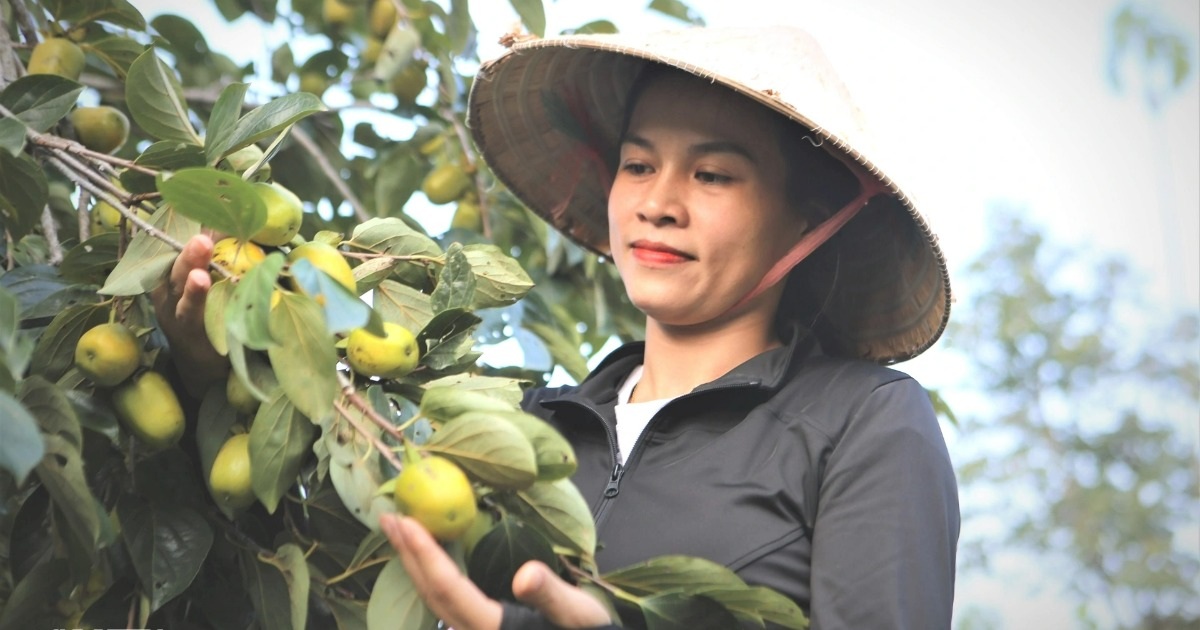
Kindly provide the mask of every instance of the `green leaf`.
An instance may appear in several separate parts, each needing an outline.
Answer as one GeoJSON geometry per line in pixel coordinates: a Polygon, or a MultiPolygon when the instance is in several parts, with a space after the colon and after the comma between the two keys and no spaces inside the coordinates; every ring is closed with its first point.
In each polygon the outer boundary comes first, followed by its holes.
{"type": "Polygon", "coordinates": [[[41,375],[52,381],[60,378],[74,364],[74,349],[83,333],[95,326],[108,321],[108,309],[104,306],[93,304],[82,304],[66,308],[54,318],[38,340],[34,350],[33,360],[30,368],[32,373],[41,375]]]}
{"type": "Polygon", "coordinates": [[[127,80],[130,67],[146,50],[146,46],[129,37],[115,35],[80,44],[83,50],[96,56],[112,69],[117,78],[122,81],[127,80]]]}
{"type": "Polygon", "coordinates": [[[289,270],[295,283],[303,289],[304,294],[311,296],[320,296],[315,298],[322,305],[327,333],[333,334],[363,327],[381,336],[384,332],[381,318],[369,305],[339,282],[315,266],[307,259],[302,258],[289,266],[289,270]]]}
{"type": "Polygon", "coordinates": [[[467,311],[459,309],[450,309],[437,314],[418,334],[417,338],[423,349],[421,363],[435,370],[439,370],[455,366],[461,358],[471,351],[473,344],[472,331],[481,321],[478,317],[467,311]]]}
{"type": "Polygon", "coordinates": [[[15,392],[17,384],[21,381],[30,362],[35,345],[33,337],[20,330],[20,305],[17,297],[0,286],[0,392],[15,392]]]}
{"type": "Polygon", "coordinates": [[[144,503],[131,497],[124,497],[118,504],[118,514],[123,527],[121,532],[134,567],[145,593],[149,596],[151,613],[181,593],[191,584],[207,556],[213,541],[213,532],[203,517],[187,507],[180,505],[159,505],[144,503]]]}
{"type": "Polygon", "coordinates": [[[247,590],[262,630],[293,630],[291,598],[288,582],[277,566],[261,558],[253,551],[243,550],[238,555],[247,590]]]}
{"type": "Polygon", "coordinates": [[[14,478],[18,486],[23,485],[26,477],[42,458],[45,448],[35,420],[21,404],[7,392],[0,391],[0,469],[8,471],[14,478]]]}
{"type": "Polygon", "coordinates": [[[117,445],[120,435],[118,420],[106,396],[98,395],[75,389],[65,391],[65,395],[70,402],[75,415],[79,420],[81,427],[107,437],[112,444],[117,445]]]}
{"type": "Polygon", "coordinates": [[[150,135],[161,140],[172,140],[197,145],[203,144],[191,123],[180,83],[173,70],[158,57],[155,50],[151,48],[138,57],[129,68],[126,84],[126,100],[128,108],[137,125],[150,135]]]}
{"type": "Polygon", "coordinates": [[[367,608],[367,626],[369,630],[381,630],[395,628],[403,628],[407,630],[435,630],[439,627],[438,620],[420,598],[412,579],[405,570],[400,558],[396,557],[386,563],[375,584],[367,608]]]}
{"type": "Polygon", "coordinates": [[[508,403],[511,408],[518,408],[523,398],[522,381],[517,379],[502,377],[483,376],[467,373],[460,373],[447,376],[425,383],[423,387],[427,389],[451,387],[459,391],[482,394],[508,403]]]}
{"type": "Polygon", "coordinates": [[[231,134],[220,142],[214,142],[206,148],[211,163],[213,156],[224,155],[267,137],[277,134],[296,122],[313,114],[327,109],[316,95],[304,92],[284,95],[252,110],[239,119],[231,134]]]}
{"type": "Polygon", "coordinates": [[[739,627],[737,619],[719,603],[702,596],[692,596],[680,593],[666,593],[637,601],[649,630],[723,630],[739,627]]]}
{"type": "Polygon", "coordinates": [[[511,601],[515,599],[511,587],[514,574],[522,565],[531,560],[538,560],[551,567],[557,566],[558,560],[551,545],[546,538],[517,518],[507,515],[477,542],[468,561],[467,574],[485,594],[494,599],[511,601]]]}
{"type": "Polygon", "coordinates": [[[168,43],[168,49],[178,62],[197,63],[204,63],[210,58],[211,51],[203,35],[196,26],[186,19],[176,15],[165,14],[155,17],[149,25],[168,43]]]}
{"type": "Polygon", "coordinates": [[[415,150],[407,148],[399,148],[386,153],[382,159],[378,161],[376,174],[374,178],[376,213],[382,217],[396,218],[415,191],[419,189],[428,169],[428,165],[415,150]]]}
{"type": "Polygon", "coordinates": [[[63,277],[75,283],[99,285],[103,283],[119,262],[117,253],[121,236],[113,231],[95,236],[69,250],[65,256],[59,270],[63,277]]]}
{"type": "Polygon", "coordinates": [[[809,623],[802,609],[791,599],[769,588],[760,586],[745,586],[734,588],[722,588],[702,589],[697,593],[718,602],[729,611],[752,620],[765,620],[782,627],[792,630],[801,630],[808,627],[809,623]]]}
{"type": "Polygon", "coordinates": [[[437,257],[442,254],[441,248],[429,237],[415,230],[398,217],[384,217],[370,219],[356,226],[348,243],[352,247],[374,253],[381,253],[398,256],[422,256],[437,257]]]}
{"type": "Polygon", "coordinates": [[[247,240],[267,223],[267,207],[252,184],[243,180],[237,174],[212,168],[189,168],[177,172],[169,178],[160,178],[158,189],[164,200],[179,212],[205,226],[241,240],[247,240]]]}
{"type": "MultiPolygon", "coordinates": [[[[196,438],[197,449],[203,475],[206,485],[210,477],[212,464],[218,452],[230,435],[230,431],[238,419],[236,410],[228,404],[222,381],[206,390],[197,413],[196,438]]],[[[233,373],[228,378],[238,378],[233,373]]]]}
{"type": "Polygon", "coordinates": [[[224,88],[217,100],[210,115],[206,129],[205,147],[208,164],[214,166],[227,154],[214,154],[213,147],[228,143],[234,132],[237,121],[240,117],[243,103],[249,85],[245,83],[231,83],[224,88]]]}
{"type": "Polygon", "coordinates": [[[670,591],[680,591],[686,593],[695,593],[707,589],[734,588],[746,585],[732,570],[719,564],[697,557],[677,555],[667,555],[653,558],[649,560],[605,574],[604,579],[636,596],[649,595],[670,591]]]}
{"type": "Polygon", "coordinates": [[[46,132],[68,114],[74,106],[83,88],[79,83],[56,75],[37,74],[24,76],[11,83],[0,95],[0,104],[9,110],[21,121],[37,132],[46,132]]]}
{"type": "Polygon", "coordinates": [[[433,318],[433,310],[429,296],[404,284],[389,280],[385,280],[373,291],[373,307],[385,321],[396,323],[412,331],[419,331],[425,328],[433,318]]]}
{"type": "MultiPolygon", "coordinates": [[[[363,525],[372,529],[378,528],[379,516],[384,513],[393,513],[395,509],[392,498],[378,494],[378,490],[384,482],[379,455],[370,442],[344,421],[339,420],[326,426],[322,440],[329,453],[329,477],[338,496],[347,511],[363,525]]],[[[357,409],[351,411],[358,423],[377,438],[381,434],[380,429],[364,417],[357,409]]]]}
{"type": "Polygon", "coordinates": [[[339,630],[368,630],[367,619],[367,612],[368,602],[336,596],[332,593],[319,593],[318,595],[328,608],[333,616],[339,630]]]}
{"type": "MultiPolygon", "coordinates": [[[[163,140],[152,144],[134,160],[135,164],[159,171],[176,171],[188,168],[205,166],[203,148],[183,142],[163,140]]],[[[158,182],[156,176],[130,169],[125,169],[120,176],[121,185],[130,192],[135,194],[157,192],[158,182]]]]}
{"type": "Polygon", "coordinates": [[[309,453],[314,432],[313,424],[298,412],[282,391],[277,391],[273,399],[260,406],[250,429],[249,443],[252,485],[256,495],[270,513],[274,513],[280,499],[295,482],[305,455],[309,453]]]}
{"type": "Polygon", "coordinates": [[[952,409],[938,390],[934,389],[927,389],[930,400],[936,414],[943,417],[956,427],[959,426],[959,421],[952,409]]]}
{"type": "Polygon", "coordinates": [[[468,309],[474,300],[475,288],[475,276],[460,244],[454,243],[447,250],[445,255],[446,263],[439,274],[437,285],[431,296],[431,306],[436,313],[452,309],[468,309]]]}
{"type": "Polygon", "coordinates": [[[562,435],[544,420],[522,411],[490,412],[493,418],[510,422],[521,431],[534,447],[536,457],[539,481],[552,481],[568,477],[574,474],[577,468],[577,460],[572,446],[562,435]]]}
{"type": "Polygon", "coordinates": [[[230,334],[226,328],[226,314],[235,286],[229,279],[223,279],[212,284],[205,302],[205,330],[209,341],[217,352],[223,356],[229,353],[228,341],[230,334]]]}
{"type": "Polygon", "coordinates": [[[335,373],[337,357],[332,337],[326,332],[321,307],[308,297],[294,294],[283,294],[278,304],[270,310],[270,331],[273,338],[282,341],[267,350],[281,386],[297,409],[314,422],[319,422],[331,412],[333,401],[339,390],[335,373]]]}
{"type": "Polygon", "coordinates": [[[26,127],[19,120],[12,118],[4,118],[0,120],[0,149],[2,149],[10,155],[15,157],[19,155],[23,152],[25,146],[26,132],[26,127]]]}
{"type": "Polygon", "coordinates": [[[371,74],[372,78],[378,81],[390,81],[397,73],[414,60],[414,54],[421,43],[420,33],[414,28],[408,28],[401,24],[391,30],[384,41],[377,60],[371,74]]]}
{"type": "Polygon", "coordinates": [[[48,185],[44,171],[26,155],[15,157],[6,152],[0,152],[0,222],[15,241],[32,231],[38,223],[49,198],[48,185]]]}
{"type": "Polygon", "coordinates": [[[594,555],[596,543],[595,526],[587,503],[573,483],[565,478],[552,482],[539,482],[520,492],[508,494],[501,493],[496,496],[500,502],[549,538],[553,543],[570,548],[588,558],[594,555]]]}
{"type": "MultiPolygon", "coordinates": [[[[109,295],[137,295],[149,292],[163,282],[177,255],[177,251],[167,243],[145,232],[139,232],[132,240],[129,247],[99,293],[109,295]]],[[[150,220],[151,224],[180,243],[184,243],[200,231],[200,224],[176,212],[167,204],[156,211],[150,220]]]]}
{"type": "Polygon", "coordinates": [[[305,630],[307,623],[308,601],[310,580],[307,562],[304,551],[297,544],[288,543],[279,547],[274,557],[268,561],[279,569],[287,584],[291,609],[291,620],[293,630],[305,630]]]}
{"type": "Polygon", "coordinates": [[[647,9],[656,11],[673,18],[698,26],[704,26],[705,22],[702,16],[686,4],[680,0],[652,0],[647,9]]]}
{"type": "Polygon", "coordinates": [[[618,32],[617,26],[608,20],[596,20],[587,23],[577,28],[564,31],[564,34],[596,34],[600,33],[609,34],[613,34],[618,32]]]}
{"type": "Polygon", "coordinates": [[[25,630],[29,628],[46,627],[47,619],[59,619],[61,614],[55,606],[57,602],[46,594],[58,592],[70,579],[70,564],[66,558],[56,558],[35,566],[16,585],[10,593],[0,614],[0,630],[25,630]]]}
{"type": "Polygon", "coordinates": [[[533,282],[517,261],[500,250],[497,246],[489,244],[472,244],[464,247],[463,252],[475,276],[475,287],[473,303],[470,308],[477,309],[497,307],[513,304],[526,295],[534,286],[533,282]]]}
{"type": "Polygon", "coordinates": [[[225,309],[224,321],[227,334],[248,348],[259,350],[266,350],[277,344],[270,330],[271,301],[277,277],[285,264],[285,257],[280,252],[272,252],[260,263],[251,268],[233,287],[231,296],[225,309]]]}
{"type": "Polygon", "coordinates": [[[47,0],[44,5],[57,20],[73,24],[86,24],[92,22],[106,22],[117,26],[140,31],[146,30],[146,23],[140,12],[126,0],[47,0]]]}
{"type": "Polygon", "coordinates": [[[518,489],[527,488],[535,481],[537,473],[536,457],[532,446],[526,437],[511,423],[497,421],[485,412],[471,412],[459,416],[453,421],[442,426],[425,445],[426,449],[446,456],[458,463],[470,477],[498,489],[518,489]]]}
{"type": "MultiPolygon", "coordinates": [[[[85,476],[83,459],[77,444],[61,434],[46,434],[43,438],[46,450],[42,460],[35,469],[39,479],[47,489],[55,504],[62,512],[69,528],[79,542],[86,546],[87,555],[94,559],[102,532],[100,513],[96,508],[97,501],[89,489],[85,476]]],[[[35,411],[34,415],[41,423],[44,419],[35,411]]]]}
{"type": "Polygon", "coordinates": [[[545,12],[542,0],[510,0],[511,5],[531,33],[540,37],[545,37],[546,20],[545,12]]]}
{"type": "Polygon", "coordinates": [[[420,412],[422,416],[438,422],[446,422],[470,411],[510,413],[516,410],[515,406],[505,401],[484,394],[453,386],[430,387],[427,385],[420,404],[420,412]]]}
{"type": "Polygon", "coordinates": [[[468,0],[451,0],[449,13],[445,22],[445,30],[451,47],[451,51],[455,56],[463,54],[469,47],[473,47],[476,34],[476,30],[470,16],[468,0]]]}

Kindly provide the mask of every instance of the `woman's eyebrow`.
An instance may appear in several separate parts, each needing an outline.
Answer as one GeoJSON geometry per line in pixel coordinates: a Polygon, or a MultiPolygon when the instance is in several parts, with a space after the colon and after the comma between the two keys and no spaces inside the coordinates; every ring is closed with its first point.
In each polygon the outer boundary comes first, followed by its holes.
{"type": "MultiPolygon", "coordinates": [[[[757,164],[759,160],[744,146],[736,142],[725,140],[714,140],[691,145],[688,149],[688,153],[694,156],[725,153],[741,156],[753,164],[757,164]]],[[[654,144],[646,138],[633,134],[627,134],[622,140],[622,144],[628,143],[649,150],[654,150],[654,144]]]]}

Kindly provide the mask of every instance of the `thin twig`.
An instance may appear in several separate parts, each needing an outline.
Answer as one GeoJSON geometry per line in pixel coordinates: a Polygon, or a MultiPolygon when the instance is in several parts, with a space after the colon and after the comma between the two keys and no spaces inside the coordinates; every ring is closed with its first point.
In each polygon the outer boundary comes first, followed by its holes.
{"type": "Polygon", "coordinates": [[[50,205],[46,204],[43,209],[41,217],[41,224],[44,238],[46,239],[49,252],[48,262],[52,265],[57,265],[63,261],[63,253],[61,244],[58,237],[56,224],[52,215],[50,205]]]}
{"type": "Polygon", "coordinates": [[[403,442],[405,438],[388,419],[382,417],[374,408],[360,397],[347,376],[339,370],[337,374],[343,395],[357,408],[365,414],[368,418],[391,436],[399,441],[403,442]]]}
{"type": "Polygon", "coordinates": [[[90,231],[90,225],[88,209],[91,197],[91,193],[85,189],[80,189],[79,198],[77,208],[77,218],[80,238],[80,242],[86,241],[91,236],[90,231]]]}
{"type": "Polygon", "coordinates": [[[38,29],[36,24],[33,19],[32,15],[22,0],[9,0],[14,12],[14,16],[19,27],[24,40],[31,45],[35,45],[39,42],[38,29]]]}
{"type": "Polygon", "coordinates": [[[310,155],[329,180],[343,197],[351,204],[357,218],[364,222],[371,218],[363,204],[352,191],[317,145],[313,139],[303,128],[297,126],[292,129],[293,136],[297,141],[310,155]]]}
{"type": "MultiPolygon", "coordinates": [[[[79,143],[71,140],[50,134],[43,134],[30,131],[29,136],[32,142],[36,145],[60,150],[96,161],[120,167],[151,176],[157,176],[159,171],[137,164],[130,160],[91,150],[79,143]]],[[[3,113],[11,115],[6,109],[3,113]]]]}
{"type": "Polygon", "coordinates": [[[355,431],[369,440],[374,448],[380,452],[380,454],[388,460],[396,470],[402,470],[402,464],[390,447],[384,443],[379,437],[370,432],[356,420],[350,410],[335,401],[334,406],[338,413],[351,424],[355,431]]]}
{"type": "Polygon", "coordinates": [[[9,34],[9,29],[1,13],[0,15],[0,89],[6,87],[10,81],[14,81],[22,76],[24,72],[14,48],[13,42],[9,34]]]}
{"type": "Polygon", "coordinates": [[[116,197],[94,184],[85,177],[79,175],[55,155],[48,155],[47,160],[61,172],[77,184],[97,197],[113,206],[127,219],[152,236],[166,243],[177,251],[183,251],[183,245],[174,238],[158,229],[141,218],[116,197]]]}
{"type": "Polygon", "coordinates": [[[10,271],[15,267],[14,248],[11,232],[5,227],[4,232],[6,247],[6,270],[10,271]]]}

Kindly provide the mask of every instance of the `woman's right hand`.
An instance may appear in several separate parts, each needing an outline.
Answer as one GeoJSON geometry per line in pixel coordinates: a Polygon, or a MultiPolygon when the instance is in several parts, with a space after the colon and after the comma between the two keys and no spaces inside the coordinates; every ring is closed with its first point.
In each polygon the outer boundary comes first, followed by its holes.
{"type": "Polygon", "coordinates": [[[209,385],[225,376],[230,368],[227,359],[218,353],[209,341],[204,325],[205,303],[212,281],[207,268],[213,253],[213,239],[205,233],[191,237],[173,263],[168,280],[154,290],[151,295],[160,328],[169,341],[173,360],[184,376],[183,382],[193,397],[201,398],[209,385]]]}

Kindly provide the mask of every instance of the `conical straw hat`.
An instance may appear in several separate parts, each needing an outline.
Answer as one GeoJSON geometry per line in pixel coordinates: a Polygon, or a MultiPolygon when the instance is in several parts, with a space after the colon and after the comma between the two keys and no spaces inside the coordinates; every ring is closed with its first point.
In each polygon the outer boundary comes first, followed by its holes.
{"type": "Polygon", "coordinates": [[[791,273],[801,274],[806,296],[825,316],[817,332],[826,352],[887,363],[909,360],[932,345],[944,329],[949,315],[950,287],[945,261],[934,235],[905,190],[887,174],[861,114],[815,41],[806,32],[787,27],[747,29],[693,28],[642,35],[579,35],[515,41],[505,53],[483,65],[472,87],[467,125],[491,169],[513,194],[562,233],[597,253],[608,254],[607,199],[630,87],[645,64],[657,61],[728,87],[809,129],[824,149],[846,162],[848,157],[885,189],[791,273]]]}

